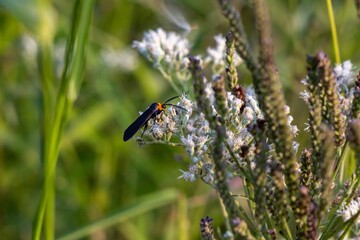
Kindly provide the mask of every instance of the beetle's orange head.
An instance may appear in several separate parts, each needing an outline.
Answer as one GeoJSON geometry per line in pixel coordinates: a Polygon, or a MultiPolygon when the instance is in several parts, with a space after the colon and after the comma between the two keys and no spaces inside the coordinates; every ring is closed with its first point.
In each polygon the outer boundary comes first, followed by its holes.
{"type": "Polygon", "coordinates": [[[160,110],[161,111],[165,109],[166,105],[165,104],[157,103],[157,110],[160,110]]]}

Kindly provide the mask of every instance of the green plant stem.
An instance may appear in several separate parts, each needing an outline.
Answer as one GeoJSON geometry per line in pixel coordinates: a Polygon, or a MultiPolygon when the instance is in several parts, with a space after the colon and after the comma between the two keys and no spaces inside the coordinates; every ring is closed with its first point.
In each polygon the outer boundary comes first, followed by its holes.
{"type": "Polygon", "coordinates": [[[343,232],[341,236],[340,235],[339,240],[343,240],[348,235],[356,221],[357,221],[357,219],[360,215],[360,211],[359,211],[345,223],[346,227],[343,232]]]}
{"type": "MultiPolygon", "coordinates": [[[[225,226],[227,231],[232,232],[229,220],[229,216],[225,206],[222,198],[221,197],[219,191],[218,194],[217,194],[221,209],[222,214],[225,222],[225,226]]],[[[233,239],[232,237],[231,239],[233,239]]]]}
{"type": "Polygon", "coordinates": [[[244,171],[243,167],[241,167],[239,160],[235,154],[232,150],[228,142],[225,139],[224,144],[225,146],[228,151],[232,157],[235,162],[235,163],[239,170],[243,175],[244,177],[243,181],[243,185],[245,193],[247,199],[247,203],[251,214],[253,217],[253,209],[255,209],[254,205],[255,205],[254,201],[250,200],[253,196],[253,191],[251,191],[249,187],[252,186],[253,186],[254,181],[253,176],[251,170],[251,168],[249,168],[249,171],[244,171]],[[252,182],[251,183],[251,185],[248,184],[248,181],[252,182]]]}
{"type": "MultiPolygon", "coordinates": [[[[42,162],[44,163],[44,177],[47,178],[47,173],[46,169],[48,168],[50,164],[48,156],[49,156],[49,144],[48,140],[51,134],[51,128],[50,124],[52,121],[54,101],[54,86],[53,84],[54,80],[52,62],[52,46],[45,42],[40,41],[39,62],[39,67],[41,79],[42,99],[42,119],[41,150],[42,156],[41,154],[42,162]]],[[[54,195],[54,191],[49,194],[49,198],[46,204],[46,211],[45,220],[46,228],[45,235],[46,239],[53,239],[54,227],[55,224],[54,219],[55,210],[54,209],[55,202],[54,195]]],[[[51,185],[52,183],[54,189],[54,180],[51,180],[51,185]]]]}
{"type": "Polygon", "coordinates": [[[343,182],[344,181],[343,176],[343,171],[340,170],[344,167],[343,166],[344,162],[348,155],[350,148],[348,143],[347,140],[342,148],[343,149],[340,154],[339,159],[337,162],[336,166],[334,170],[333,180],[334,182],[337,178],[339,182],[343,182]],[[340,173],[340,177],[339,175],[340,173]]]}
{"type": "Polygon", "coordinates": [[[291,231],[289,227],[288,222],[285,218],[282,218],[282,223],[285,230],[285,231],[283,235],[285,238],[286,239],[290,240],[294,239],[292,237],[291,231]]]}
{"type": "Polygon", "coordinates": [[[247,180],[245,179],[243,179],[243,185],[244,191],[247,197],[247,202],[249,209],[251,217],[254,218],[255,204],[255,202],[251,199],[254,199],[254,192],[253,188],[250,188],[250,187],[247,180]]]}
{"type": "Polygon", "coordinates": [[[327,0],[327,7],[330,24],[332,36],[333,41],[333,45],[335,57],[335,62],[340,64],[341,60],[339,46],[338,42],[336,26],[335,21],[332,4],[331,0],[327,0]]]}
{"type": "Polygon", "coordinates": [[[178,234],[179,240],[185,240],[189,239],[189,234],[188,217],[188,200],[184,194],[176,194],[179,196],[175,199],[177,199],[177,205],[178,211],[177,209],[178,215],[178,234]]]}
{"type": "Polygon", "coordinates": [[[322,234],[319,240],[323,240],[328,239],[334,235],[336,229],[335,225],[336,227],[338,224],[338,219],[340,218],[336,213],[339,208],[344,204],[344,202],[348,203],[349,196],[350,196],[353,191],[354,188],[358,186],[359,186],[359,180],[352,178],[351,181],[350,185],[347,190],[342,199],[337,205],[334,209],[332,209],[329,215],[328,219],[330,219],[326,225],[325,229],[322,232],[322,234]]]}
{"type": "MultiPolygon", "coordinates": [[[[54,18],[51,15],[52,8],[50,0],[38,0],[36,5],[38,12],[38,18],[36,28],[37,39],[39,43],[38,62],[38,66],[41,83],[42,110],[41,149],[41,160],[43,164],[44,178],[47,178],[48,171],[45,170],[50,166],[49,151],[50,145],[48,141],[51,135],[51,124],[54,112],[55,92],[54,80],[55,80],[53,64],[52,44],[54,35],[54,31],[48,29],[53,29],[54,18]]],[[[49,193],[48,201],[45,202],[46,213],[44,222],[45,226],[45,238],[51,240],[54,238],[55,214],[54,179],[51,179],[52,189],[49,193]]]]}
{"type": "Polygon", "coordinates": [[[253,176],[251,175],[251,171],[247,172],[248,171],[244,171],[243,167],[241,167],[240,162],[236,155],[235,154],[232,150],[228,142],[225,139],[224,144],[225,146],[231,156],[235,162],[236,166],[238,167],[240,172],[242,173],[245,178],[250,180],[251,182],[252,184],[253,182],[253,176]]]}
{"type": "Polygon", "coordinates": [[[267,226],[267,228],[262,228],[261,230],[263,234],[263,235],[266,239],[270,239],[269,232],[266,231],[273,230],[275,229],[273,228],[275,228],[272,220],[269,214],[268,210],[266,210],[264,216],[265,214],[265,219],[267,226]]]}
{"type": "Polygon", "coordinates": [[[171,146],[175,147],[178,146],[184,146],[184,144],[182,143],[169,142],[161,140],[155,140],[153,141],[146,141],[146,145],[151,144],[162,144],[171,146]]]}
{"type": "Polygon", "coordinates": [[[159,70],[163,77],[168,81],[171,86],[180,97],[182,93],[182,92],[174,82],[173,78],[165,72],[162,68],[163,67],[159,67],[159,70]]]}
{"type": "MultiPolygon", "coordinates": [[[[45,170],[43,187],[39,204],[33,226],[32,239],[40,239],[44,217],[46,215],[46,226],[45,233],[47,239],[52,239],[54,234],[55,210],[54,211],[55,188],[54,184],[57,158],[58,160],[61,139],[73,103],[76,97],[76,86],[80,85],[84,68],[85,56],[85,47],[87,46],[88,34],[92,13],[93,6],[95,2],[94,0],[79,0],[75,3],[72,29],[68,43],[66,54],[66,58],[65,65],[55,105],[54,116],[50,118],[49,128],[46,128],[43,140],[45,144],[44,153],[45,170]]],[[[45,114],[48,115],[47,111],[45,114]]]]}

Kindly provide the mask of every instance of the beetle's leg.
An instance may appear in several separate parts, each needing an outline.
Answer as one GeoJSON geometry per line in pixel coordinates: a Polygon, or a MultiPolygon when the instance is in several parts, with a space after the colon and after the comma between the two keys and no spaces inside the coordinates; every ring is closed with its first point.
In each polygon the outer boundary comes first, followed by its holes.
{"type": "Polygon", "coordinates": [[[141,135],[141,139],[142,138],[144,133],[147,129],[148,125],[148,122],[146,122],[144,126],[143,131],[141,135]]]}
{"type": "Polygon", "coordinates": [[[153,117],[152,117],[154,120],[154,122],[158,123],[161,117],[161,114],[163,114],[163,110],[157,110],[159,111],[155,112],[153,117]]]}

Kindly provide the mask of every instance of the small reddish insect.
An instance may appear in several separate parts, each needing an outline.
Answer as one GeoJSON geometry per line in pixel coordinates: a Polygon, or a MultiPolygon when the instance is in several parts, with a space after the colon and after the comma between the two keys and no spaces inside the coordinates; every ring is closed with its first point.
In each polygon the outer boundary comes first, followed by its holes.
{"type": "Polygon", "coordinates": [[[146,130],[148,121],[152,118],[154,118],[162,112],[163,112],[167,105],[168,106],[172,106],[179,109],[186,111],[188,111],[182,107],[168,103],[169,102],[174,99],[179,97],[180,96],[176,96],[169,99],[163,103],[154,103],[149,106],[145,111],[145,112],[140,115],[125,131],[123,137],[123,141],[126,141],[133,137],[138,130],[145,126],[142,135],[143,135],[146,130]]]}

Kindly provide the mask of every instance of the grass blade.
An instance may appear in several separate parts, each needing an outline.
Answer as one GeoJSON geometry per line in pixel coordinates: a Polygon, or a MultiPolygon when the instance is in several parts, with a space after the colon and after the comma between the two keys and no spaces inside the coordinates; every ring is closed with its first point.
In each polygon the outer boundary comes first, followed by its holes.
{"type": "Polygon", "coordinates": [[[87,236],[96,231],[107,228],[131,218],[149,211],[154,209],[177,201],[179,194],[177,190],[169,189],[147,195],[123,208],[119,210],[115,213],[104,218],[89,224],[72,232],[61,237],[57,240],[66,240],[79,239],[87,236]]]}

